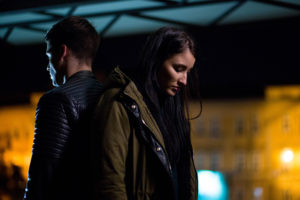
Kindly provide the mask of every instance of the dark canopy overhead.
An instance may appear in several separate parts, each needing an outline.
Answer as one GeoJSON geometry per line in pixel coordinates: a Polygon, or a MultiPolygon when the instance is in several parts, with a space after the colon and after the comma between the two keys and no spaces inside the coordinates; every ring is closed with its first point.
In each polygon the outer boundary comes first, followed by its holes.
{"type": "Polygon", "coordinates": [[[238,23],[242,23],[288,17],[300,16],[300,0],[171,0],[164,1],[156,0],[123,0],[119,1],[97,0],[42,0],[2,0],[0,3],[0,38],[3,40],[15,45],[41,43],[45,33],[50,27],[60,19],[67,16],[76,15],[82,16],[88,19],[96,28],[101,36],[106,37],[122,36],[132,34],[147,33],[165,25],[178,26],[184,28],[195,28],[200,29],[204,27],[221,26],[238,23]]]}

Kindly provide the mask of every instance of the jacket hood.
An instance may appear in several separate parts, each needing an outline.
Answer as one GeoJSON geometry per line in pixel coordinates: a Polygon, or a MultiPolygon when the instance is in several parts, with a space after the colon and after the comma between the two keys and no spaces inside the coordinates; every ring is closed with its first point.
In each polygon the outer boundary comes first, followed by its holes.
{"type": "Polygon", "coordinates": [[[119,67],[115,67],[107,79],[105,83],[105,89],[116,88],[122,88],[123,92],[130,97],[139,103],[140,103],[140,99],[143,99],[143,97],[136,86],[136,84],[132,81],[130,77],[123,72],[119,67]]]}
{"type": "Polygon", "coordinates": [[[108,89],[108,88],[123,87],[127,85],[131,80],[119,67],[115,67],[105,82],[105,88],[108,89]]]}

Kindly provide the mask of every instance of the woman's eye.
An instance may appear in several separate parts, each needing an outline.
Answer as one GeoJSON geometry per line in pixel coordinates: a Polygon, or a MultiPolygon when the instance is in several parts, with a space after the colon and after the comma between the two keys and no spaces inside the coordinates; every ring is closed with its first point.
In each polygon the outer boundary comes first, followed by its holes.
{"type": "Polygon", "coordinates": [[[185,70],[185,67],[180,65],[175,65],[173,66],[176,72],[181,72],[185,70]]]}

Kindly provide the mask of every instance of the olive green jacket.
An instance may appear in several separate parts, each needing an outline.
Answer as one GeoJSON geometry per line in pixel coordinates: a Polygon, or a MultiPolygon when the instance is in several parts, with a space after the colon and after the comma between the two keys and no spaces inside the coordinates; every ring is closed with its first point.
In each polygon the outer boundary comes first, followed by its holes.
{"type": "MultiPolygon", "coordinates": [[[[157,124],[143,100],[142,96],[134,84],[119,68],[115,68],[113,72],[108,79],[105,92],[101,96],[96,110],[94,128],[94,147],[96,150],[93,155],[93,159],[95,162],[95,176],[96,180],[95,189],[95,199],[108,200],[125,200],[129,199],[136,200],[148,200],[152,199],[165,200],[173,200],[175,193],[171,176],[172,171],[168,159],[164,142],[163,137],[157,124]]],[[[197,200],[197,176],[192,157],[191,155],[191,178],[190,182],[191,186],[191,200],[197,200]]]]}

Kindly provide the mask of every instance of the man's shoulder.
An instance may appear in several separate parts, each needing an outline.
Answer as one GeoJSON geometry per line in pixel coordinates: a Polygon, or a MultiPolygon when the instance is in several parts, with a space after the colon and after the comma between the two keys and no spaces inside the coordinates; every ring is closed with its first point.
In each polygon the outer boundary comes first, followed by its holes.
{"type": "Polygon", "coordinates": [[[93,77],[82,77],[74,79],[68,81],[58,89],[58,91],[66,94],[67,95],[72,96],[83,95],[88,94],[90,90],[97,92],[101,91],[102,87],[102,85],[98,80],[93,77]]]}
{"type": "Polygon", "coordinates": [[[61,87],[61,86],[52,89],[48,91],[41,97],[39,101],[39,105],[44,104],[57,104],[68,101],[69,97],[68,96],[63,90],[61,87]]]}
{"type": "Polygon", "coordinates": [[[98,98],[102,92],[102,85],[100,82],[93,78],[81,78],[79,81],[75,80],[69,81],[62,85],[58,87],[52,89],[48,91],[42,96],[40,100],[40,104],[48,104],[46,103],[55,104],[68,104],[80,106],[85,106],[91,104],[98,99],[98,98]]]}
{"type": "Polygon", "coordinates": [[[102,89],[102,85],[98,80],[89,78],[85,78],[77,81],[73,81],[67,82],[64,84],[60,86],[54,88],[46,92],[43,96],[43,97],[47,98],[55,96],[62,96],[69,97],[85,94],[87,90],[101,91],[102,89]]]}
{"type": "Polygon", "coordinates": [[[45,99],[50,98],[61,96],[66,96],[66,95],[62,86],[58,86],[60,87],[56,87],[50,90],[49,90],[46,92],[45,93],[42,97],[43,98],[47,98],[45,99]]]}

